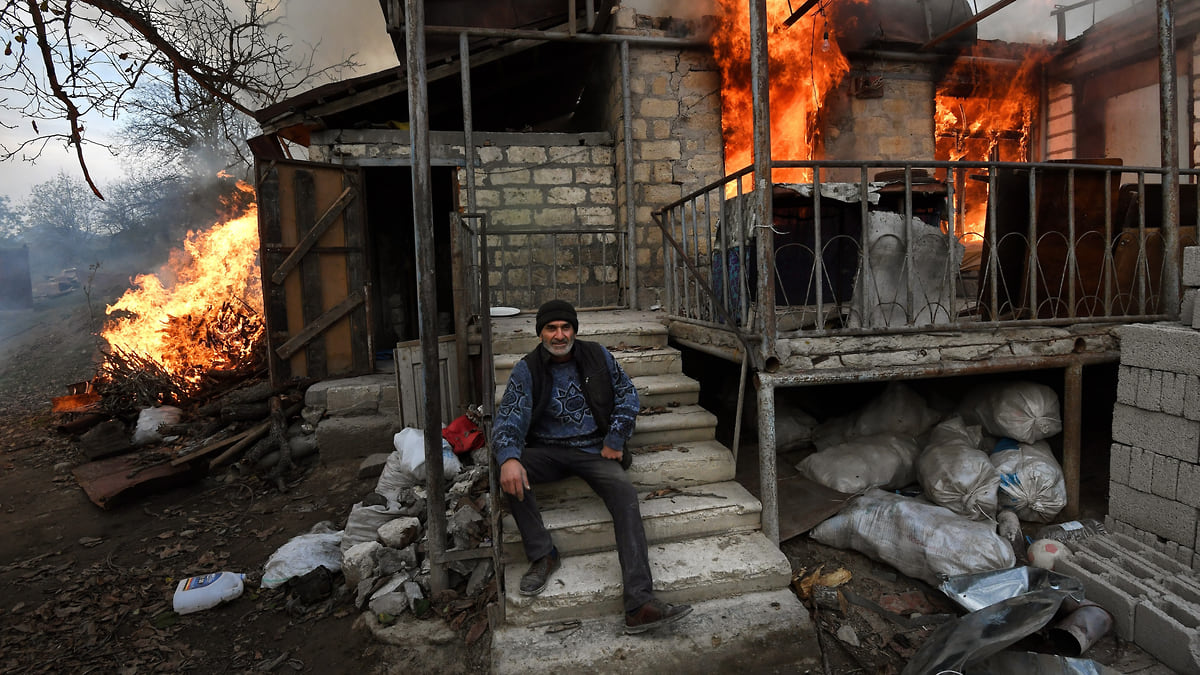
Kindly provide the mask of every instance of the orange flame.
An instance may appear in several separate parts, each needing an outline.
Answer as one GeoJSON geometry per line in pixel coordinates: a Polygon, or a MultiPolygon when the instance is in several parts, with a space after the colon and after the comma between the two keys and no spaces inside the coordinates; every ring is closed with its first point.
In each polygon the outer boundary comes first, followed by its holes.
{"type": "MultiPolygon", "coordinates": [[[[936,97],[935,128],[935,155],[938,160],[997,161],[1028,161],[1030,136],[1035,110],[1038,104],[1037,73],[1047,58],[1046,52],[1022,52],[1020,64],[1014,67],[968,58],[959,59],[939,85],[936,97]]],[[[955,189],[965,190],[966,213],[959,231],[983,237],[987,204],[987,183],[979,181],[966,181],[955,189]]]]}
{"type": "MultiPolygon", "coordinates": [[[[263,303],[258,258],[257,210],[251,203],[242,216],[216,224],[206,232],[189,232],[182,250],[173,250],[168,265],[173,280],[165,281],[155,274],[139,275],[133,282],[134,287],[106,309],[110,318],[101,334],[112,348],[152,359],[168,373],[184,382],[196,384],[205,372],[235,367],[245,358],[264,334],[261,318],[263,303]],[[230,344],[239,346],[233,351],[243,353],[230,353],[230,344]]],[[[253,188],[239,181],[238,189],[252,196],[253,188]]]]}
{"type": "MultiPolygon", "coordinates": [[[[827,93],[836,87],[849,70],[849,63],[838,46],[834,28],[821,10],[813,9],[788,28],[782,24],[792,13],[786,0],[767,0],[767,8],[772,156],[779,159],[806,160],[816,158],[819,140],[818,119],[827,93]]],[[[722,109],[726,173],[732,173],[753,163],[753,121],[750,66],[748,3],[743,0],[719,0],[720,29],[714,31],[711,39],[714,55],[722,73],[722,109]]],[[[811,171],[797,169],[781,169],[774,172],[771,180],[797,182],[811,179],[811,171]]]]}

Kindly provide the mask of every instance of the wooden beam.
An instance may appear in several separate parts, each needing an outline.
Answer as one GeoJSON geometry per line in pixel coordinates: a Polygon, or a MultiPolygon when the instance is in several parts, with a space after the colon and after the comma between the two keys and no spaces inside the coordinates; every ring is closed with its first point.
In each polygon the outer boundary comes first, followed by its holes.
{"type": "Polygon", "coordinates": [[[356,290],[332,308],[322,314],[293,337],[276,349],[277,355],[282,359],[286,359],[301,349],[311,340],[363,302],[363,290],[356,290]]]}
{"type": "Polygon", "coordinates": [[[272,274],[271,281],[277,285],[282,284],[286,277],[298,264],[330,226],[342,213],[355,196],[353,188],[347,187],[327,209],[314,226],[303,237],[287,257],[283,260],[272,274]]]}

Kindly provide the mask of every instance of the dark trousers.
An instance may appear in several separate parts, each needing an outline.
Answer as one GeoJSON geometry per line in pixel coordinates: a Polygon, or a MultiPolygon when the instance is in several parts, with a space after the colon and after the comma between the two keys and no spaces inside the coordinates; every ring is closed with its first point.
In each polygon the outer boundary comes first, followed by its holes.
{"type": "Polygon", "coordinates": [[[585,481],[604,502],[612,517],[623,583],[625,611],[632,612],[654,598],[647,546],[636,490],[619,462],[577,449],[561,448],[525,448],[520,460],[534,489],[525,490],[523,502],[510,495],[508,500],[510,508],[522,537],[525,553],[531,562],[550,554],[554,544],[544,525],[536,500],[536,485],[576,476],[585,481]]]}

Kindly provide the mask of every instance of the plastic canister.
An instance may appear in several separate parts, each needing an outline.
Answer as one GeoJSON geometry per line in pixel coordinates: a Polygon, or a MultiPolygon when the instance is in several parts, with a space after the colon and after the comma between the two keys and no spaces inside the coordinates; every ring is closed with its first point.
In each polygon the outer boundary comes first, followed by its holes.
{"type": "Polygon", "coordinates": [[[183,579],[178,582],[173,598],[173,609],[180,615],[204,610],[214,607],[222,602],[239,597],[243,593],[245,574],[226,572],[218,572],[210,574],[183,579]]]}

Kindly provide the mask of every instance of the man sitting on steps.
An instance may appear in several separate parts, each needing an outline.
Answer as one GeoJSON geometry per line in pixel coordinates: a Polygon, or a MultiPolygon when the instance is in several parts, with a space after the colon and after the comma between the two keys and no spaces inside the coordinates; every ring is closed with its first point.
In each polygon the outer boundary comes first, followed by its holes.
{"type": "Polygon", "coordinates": [[[509,495],[510,508],[522,537],[525,553],[532,564],[519,583],[522,596],[540,594],[559,565],[559,555],[543,523],[532,486],[578,475],[601,497],[612,516],[623,583],[626,633],[639,633],[674,622],[691,612],[691,606],[666,604],[654,597],[646,541],[636,491],[625,471],[633,460],[624,443],[632,436],[639,403],[635,387],[607,349],[597,343],[575,339],[579,321],[573,305],[561,300],[550,300],[539,308],[535,327],[542,343],[515,365],[497,412],[493,435],[502,491],[509,495]]]}

